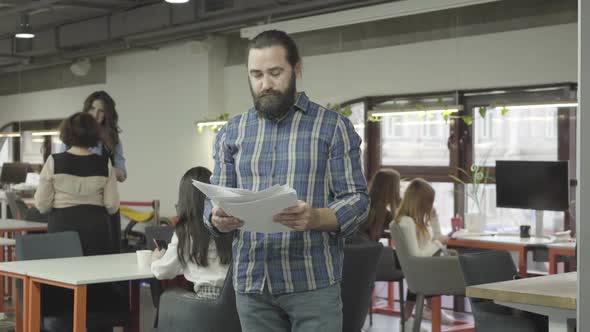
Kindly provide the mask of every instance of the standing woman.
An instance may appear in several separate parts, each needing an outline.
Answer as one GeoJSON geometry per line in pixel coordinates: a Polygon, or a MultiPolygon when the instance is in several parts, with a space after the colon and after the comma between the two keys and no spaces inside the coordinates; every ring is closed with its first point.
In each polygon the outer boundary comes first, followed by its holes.
{"type": "MultiPolygon", "coordinates": [[[[99,143],[89,149],[92,153],[107,157],[113,165],[117,181],[124,182],[127,177],[127,173],[125,159],[123,153],[123,149],[119,134],[121,130],[118,125],[118,115],[115,102],[111,96],[105,91],[95,91],[88,96],[84,102],[83,108],[83,112],[87,112],[95,118],[99,125],[101,130],[99,143]]],[[[110,218],[112,233],[113,252],[121,252],[121,221],[118,209],[110,218]]],[[[68,147],[64,144],[60,151],[65,151],[68,147]]]]}
{"type": "Polygon", "coordinates": [[[54,154],[49,156],[40,174],[40,182],[35,195],[35,204],[40,213],[49,213],[48,232],[74,231],[78,232],[84,255],[93,255],[108,254],[112,252],[111,229],[109,214],[115,213],[119,207],[119,199],[115,172],[106,156],[98,155],[90,151],[91,147],[96,146],[100,136],[100,129],[94,118],[88,114],[80,112],[75,114],[64,120],[60,128],[60,139],[70,148],[65,152],[54,154]]]}
{"type": "MultiPolygon", "coordinates": [[[[107,92],[103,91],[96,91],[89,95],[84,102],[83,112],[87,112],[93,116],[101,127],[101,140],[95,148],[90,150],[97,154],[108,157],[113,165],[116,176],[117,182],[124,182],[127,177],[127,173],[122,144],[119,137],[121,130],[118,125],[118,114],[115,107],[115,102],[107,92]]],[[[120,213],[118,210],[110,217],[112,233],[113,251],[117,253],[121,251],[121,222],[120,213]]]]}

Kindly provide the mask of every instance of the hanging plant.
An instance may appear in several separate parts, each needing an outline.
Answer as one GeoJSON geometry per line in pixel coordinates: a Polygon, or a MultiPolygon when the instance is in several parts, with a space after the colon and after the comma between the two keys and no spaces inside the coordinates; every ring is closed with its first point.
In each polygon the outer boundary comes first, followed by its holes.
{"type": "MultiPolygon", "coordinates": [[[[207,119],[200,121],[197,122],[197,125],[200,123],[215,122],[227,122],[229,119],[230,115],[228,113],[224,113],[213,119],[207,119]]],[[[213,124],[211,125],[206,125],[209,127],[215,132],[219,131],[223,125],[224,124],[213,124]]],[[[204,126],[197,126],[197,131],[198,131],[199,134],[203,132],[203,130],[204,126]]]]}
{"type": "Polygon", "coordinates": [[[335,104],[333,105],[329,103],[326,106],[326,108],[335,112],[339,113],[345,117],[350,117],[352,114],[352,108],[349,106],[342,108],[340,104],[335,104]]]}

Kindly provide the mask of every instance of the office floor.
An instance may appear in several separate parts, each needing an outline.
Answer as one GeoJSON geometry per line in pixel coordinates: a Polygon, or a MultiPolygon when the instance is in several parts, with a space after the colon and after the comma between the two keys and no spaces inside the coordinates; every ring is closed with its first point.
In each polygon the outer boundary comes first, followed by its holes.
{"type": "MultiPolygon", "coordinates": [[[[152,304],[149,286],[145,286],[141,287],[140,294],[140,310],[141,332],[151,332],[155,315],[155,311],[152,304]]],[[[369,319],[366,320],[363,332],[399,332],[399,317],[395,317],[378,314],[373,314],[373,325],[369,327],[369,319]]],[[[0,320],[0,332],[14,332],[13,314],[9,314],[2,320],[0,320]]],[[[467,314],[454,313],[454,318],[468,321],[472,321],[472,316],[467,314]]],[[[426,320],[423,324],[424,327],[430,330],[430,322],[426,320]]]]}

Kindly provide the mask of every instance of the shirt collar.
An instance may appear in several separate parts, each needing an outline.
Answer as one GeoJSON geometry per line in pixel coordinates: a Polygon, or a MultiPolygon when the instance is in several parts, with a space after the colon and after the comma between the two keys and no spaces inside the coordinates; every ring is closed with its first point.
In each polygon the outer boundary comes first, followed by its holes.
{"type": "Polygon", "coordinates": [[[301,92],[297,94],[296,100],[294,106],[296,108],[300,110],[305,113],[306,112],[307,112],[309,105],[310,102],[309,99],[305,93],[306,92],[301,92]]]}

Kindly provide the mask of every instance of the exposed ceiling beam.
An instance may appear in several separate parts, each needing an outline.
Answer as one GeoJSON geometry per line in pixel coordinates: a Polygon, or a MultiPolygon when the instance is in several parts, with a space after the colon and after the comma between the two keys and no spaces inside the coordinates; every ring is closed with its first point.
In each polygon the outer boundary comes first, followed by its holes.
{"type": "Polygon", "coordinates": [[[59,2],[61,0],[42,0],[38,1],[32,2],[22,5],[15,6],[9,9],[0,10],[0,17],[4,17],[4,16],[16,14],[28,11],[34,10],[45,7],[50,6],[59,2]]]}
{"type": "Polygon", "coordinates": [[[87,3],[91,3],[105,5],[118,7],[124,6],[128,6],[139,5],[144,4],[145,1],[131,0],[83,0],[77,1],[79,0],[70,1],[70,2],[87,3]]]}
{"type": "Polygon", "coordinates": [[[6,53],[0,53],[0,58],[7,58],[22,59],[26,59],[30,58],[29,56],[17,55],[6,53]]]}
{"type": "Polygon", "coordinates": [[[58,5],[62,7],[66,7],[83,8],[88,9],[105,12],[109,12],[113,10],[115,8],[114,7],[106,5],[102,5],[97,3],[82,1],[63,1],[58,4],[58,5]]]}

